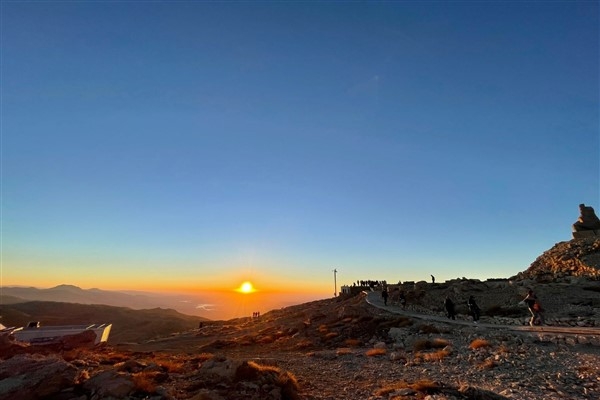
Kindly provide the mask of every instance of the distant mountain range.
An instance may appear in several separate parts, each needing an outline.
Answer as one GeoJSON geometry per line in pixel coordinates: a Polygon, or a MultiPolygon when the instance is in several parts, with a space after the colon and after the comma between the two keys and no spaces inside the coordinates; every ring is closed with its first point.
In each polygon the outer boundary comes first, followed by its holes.
{"type": "Polygon", "coordinates": [[[264,293],[258,292],[248,296],[237,294],[232,290],[228,292],[221,291],[190,293],[156,293],[128,290],[114,291],[95,288],[89,289],[83,289],[73,285],[63,284],[55,287],[42,289],[33,287],[11,286],[0,288],[0,305],[20,303],[30,301],[44,301],[70,303],[86,305],[104,305],[142,310],[158,308],[171,309],[183,314],[201,317],[208,320],[228,320],[234,318],[251,316],[253,312],[259,311],[263,313],[267,311],[318,299],[320,296],[308,293],[264,293]]]}
{"type": "Polygon", "coordinates": [[[12,304],[27,301],[46,301],[85,304],[96,304],[137,309],[170,308],[185,314],[201,316],[201,311],[197,306],[199,300],[190,296],[171,294],[165,295],[156,293],[138,292],[112,291],[94,288],[85,290],[73,285],[65,284],[46,289],[41,289],[33,287],[3,287],[1,293],[0,304],[12,304]]]}

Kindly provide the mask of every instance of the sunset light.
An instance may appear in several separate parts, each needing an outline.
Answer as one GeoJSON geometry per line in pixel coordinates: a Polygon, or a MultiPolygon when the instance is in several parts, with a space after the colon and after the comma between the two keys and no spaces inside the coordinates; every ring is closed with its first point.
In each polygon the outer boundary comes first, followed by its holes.
{"type": "Polygon", "coordinates": [[[240,293],[247,294],[255,292],[256,290],[253,286],[251,282],[247,281],[246,281],[242,283],[239,288],[236,289],[236,291],[240,293]]]}

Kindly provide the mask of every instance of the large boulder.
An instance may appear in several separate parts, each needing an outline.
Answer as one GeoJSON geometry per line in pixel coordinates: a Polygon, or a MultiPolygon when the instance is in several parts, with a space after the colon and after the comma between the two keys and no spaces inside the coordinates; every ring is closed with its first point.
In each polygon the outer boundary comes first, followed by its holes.
{"type": "Polygon", "coordinates": [[[25,399],[42,399],[57,394],[62,390],[73,386],[78,376],[78,372],[77,368],[61,359],[52,357],[46,357],[39,355],[21,354],[0,362],[0,400],[25,399]]]}

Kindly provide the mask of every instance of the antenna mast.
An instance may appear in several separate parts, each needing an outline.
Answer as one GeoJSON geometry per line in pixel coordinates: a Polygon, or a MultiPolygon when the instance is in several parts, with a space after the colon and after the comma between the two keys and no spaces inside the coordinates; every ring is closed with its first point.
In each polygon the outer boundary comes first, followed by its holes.
{"type": "Polygon", "coordinates": [[[333,272],[334,274],[334,297],[337,297],[337,288],[336,275],[338,271],[334,268],[333,272]]]}

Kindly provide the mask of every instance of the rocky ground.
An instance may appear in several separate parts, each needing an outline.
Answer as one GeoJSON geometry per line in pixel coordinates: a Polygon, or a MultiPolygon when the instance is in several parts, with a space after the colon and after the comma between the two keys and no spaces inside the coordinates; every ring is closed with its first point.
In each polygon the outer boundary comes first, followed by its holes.
{"type": "MultiPolygon", "coordinates": [[[[194,399],[199,400],[280,399],[331,400],[386,399],[600,399],[600,328],[597,324],[600,295],[595,277],[564,273],[555,267],[553,279],[548,279],[548,270],[541,274],[525,273],[511,279],[481,282],[465,279],[433,285],[421,282],[401,286],[409,295],[408,313],[397,306],[383,307],[378,291],[312,302],[266,313],[260,317],[206,323],[202,327],[155,340],[91,348],[87,338],[79,337],[44,346],[25,345],[4,337],[0,340],[0,399],[194,399]],[[530,286],[538,293],[546,309],[548,324],[564,328],[563,333],[550,333],[538,330],[516,330],[527,325],[528,311],[517,304],[530,286]],[[484,313],[480,324],[471,323],[462,302],[472,293],[477,298],[484,313]],[[454,323],[443,316],[441,303],[446,295],[453,295],[458,305],[458,320],[454,323]]],[[[564,250],[556,256],[568,260],[568,251],[564,250]]],[[[588,253],[577,257],[595,258],[588,253]]]]}

